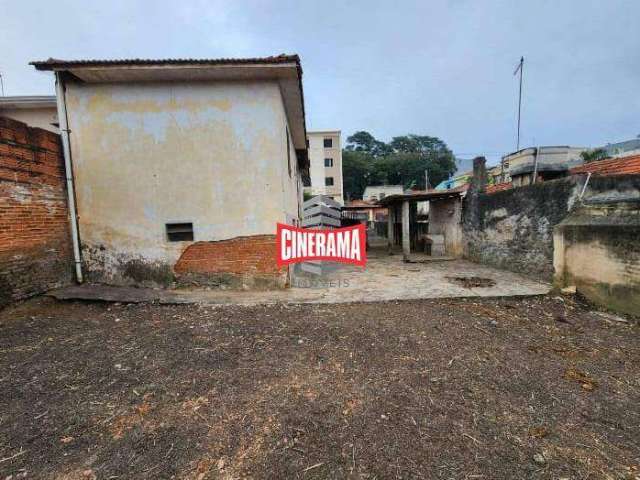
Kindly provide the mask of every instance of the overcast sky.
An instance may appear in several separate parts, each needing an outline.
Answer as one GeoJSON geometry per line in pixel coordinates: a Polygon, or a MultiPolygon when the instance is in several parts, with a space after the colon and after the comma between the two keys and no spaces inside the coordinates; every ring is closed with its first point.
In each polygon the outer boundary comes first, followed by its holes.
{"type": "Polygon", "coordinates": [[[68,59],[105,58],[238,57],[298,53],[302,59],[308,129],[341,129],[345,137],[357,130],[367,130],[383,141],[408,132],[441,137],[459,157],[485,154],[493,164],[500,155],[515,149],[517,80],[512,74],[521,55],[525,57],[524,97],[521,146],[552,145],[594,146],[632,138],[640,134],[640,0],[470,1],[283,1],[199,0],[146,1],[120,0],[98,1],[66,1],[0,0],[0,71],[3,76],[6,95],[53,94],[53,78],[48,74],[37,72],[27,62],[52,57],[68,59]]]}

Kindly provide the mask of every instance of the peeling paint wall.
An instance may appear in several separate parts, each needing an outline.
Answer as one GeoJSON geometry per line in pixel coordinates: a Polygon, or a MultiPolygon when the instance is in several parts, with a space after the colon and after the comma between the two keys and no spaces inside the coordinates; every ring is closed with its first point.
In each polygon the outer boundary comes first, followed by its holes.
{"type": "Polygon", "coordinates": [[[287,121],[278,84],[267,82],[201,82],[175,83],[103,84],[68,83],[66,91],[83,260],[90,279],[116,283],[167,283],[180,256],[194,242],[168,242],[164,224],[192,222],[195,242],[219,241],[241,236],[274,234],[276,222],[298,219],[301,194],[300,179],[292,141],[287,149],[287,121]]]}
{"type": "Polygon", "coordinates": [[[616,311],[640,316],[640,175],[592,178],[584,200],[575,211],[554,229],[554,263],[555,271],[554,282],[557,287],[575,286],[578,292],[594,302],[616,311]]]}

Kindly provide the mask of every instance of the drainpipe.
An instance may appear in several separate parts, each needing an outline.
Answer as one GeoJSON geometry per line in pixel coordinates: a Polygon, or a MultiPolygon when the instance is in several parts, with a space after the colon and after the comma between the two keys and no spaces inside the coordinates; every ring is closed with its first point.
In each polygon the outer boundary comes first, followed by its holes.
{"type": "Polygon", "coordinates": [[[61,72],[55,72],[56,78],[56,93],[57,109],[59,120],[59,127],[61,134],[64,160],[69,211],[70,211],[70,222],[76,277],[77,283],[83,283],[83,278],[79,242],[77,216],[71,159],[71,153],[69,137],[68,120],[66,107],[65,92],[63,81],[61,77],[61,72]]]}
{"type": "Polygon", "coordinates": [[[581,201],[584,195],[590,179],[592,175],[592,172],[588,172],[588,173],[587,177],[580,194],[579,199],[581,201]]]}

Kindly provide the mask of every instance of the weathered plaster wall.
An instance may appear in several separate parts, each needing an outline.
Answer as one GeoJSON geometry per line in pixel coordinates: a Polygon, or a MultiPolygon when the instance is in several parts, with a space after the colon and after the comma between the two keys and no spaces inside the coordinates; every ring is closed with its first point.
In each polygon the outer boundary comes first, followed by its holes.
{"type": "Polygon", "coordinates": [[[465,256],[474,261],[521,273],[527,274],[546,280],[551,280],[553,276],[553,227],[564,219],[578,196],[580,184],[571,179],[563,179],[511,189],[489,195],[472,192],[467,196],[464,212],[463,229],[465,256]]]}
{"type": "Polygon", "coordinates": [[[453,198],[435,201],[431,201],[429,207],[429,233],[434,234],[444,235],[445,241],[445,255],[450,256],[458,257],[463,255],[462,216],[462,200],[459,198],[453,198]]]}
{"type": "Polygon", "coordinates": [[[73,263],[71,250],[64,170],[59,135],[37,128],[30,128],[25,124],[11,119],[0,117],[0,306],[14,300],[41,293],[49,289],[71,283],[73,263]]]}
{"type": "Polygon", "coordinates": [[[559,287],[574,285],[578,292],[595,302],[613,310],[640,316],[640,176],[593,177],[582,204],[554,229],[554,260],[555,272],[554,283],[559,287]]]}
{"type": "Polygon", "coordinates": [[[276,222],[298,218],[301,191],[294,146],[287,147],[287,122],[278,83],[228,83],[187,83],[95,84],[68,83],[66,92],[71,134],[71,145],[77,189],[80,234],[85,268],[90,279],[115,283],[167,283],[172,279],[174,265],[192,242],[167,242],[165,223],[193,222],[195,242],[221,241],[241,236],[274,234],[276,222]]]}

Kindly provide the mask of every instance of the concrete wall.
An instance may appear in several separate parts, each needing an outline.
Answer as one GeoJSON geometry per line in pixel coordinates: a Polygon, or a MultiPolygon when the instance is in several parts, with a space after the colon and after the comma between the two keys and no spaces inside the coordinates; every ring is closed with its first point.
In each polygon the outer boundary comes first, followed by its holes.
{"type": "Polygon", "coordinates": [[[307,192],[313,195],[319,195],[321,194],[330,196],[344,205],[343,188],[342,157],[341,140],[340,131],[320,131],[318,132],[308,132],[311,187],[306,187],[307,192]],[[332,138],[332,148],[324,148],[324,138],[332,138]],[[332,177],[334,180],[334,186],[325,186],[325,177],[332,177]],[[333,167],[325,167],[325,158],[333,158],[333,167]]]}
{"type": "Polygon", "coordinates": [[[30,126],[47,130],[55,133],[59,133],[58,128],[51,124],[58,123],[57,110],[55,106],[52,107],[24,108],[12,108],[0,107],[0,116],[10,118],[25,123],[30,126]]]}
{"type": "Polygon", "coordinates": [[[38,128],[30,128],[25,124],[11,119],[0,117],[0,305],[70,283],[73,278],[73,265],[65,185],[64,164],[58,135],[38,128]]]}
{"type": "Polygon", "coordinates": [[[583,202],[575,211],[554,229],[554,262],[555,272],[554,283],[559,287],[576,286],[577,291],[594,302],[613,310],[640,316],[640,176],[592,177],[583,202]]]}
{"type": "MultiPolygon", "coordinates": [[[[191,245],[203,242],[226,242],[238,237],[249,239],[253,236],[275,235],[276,223],[300,218],[301,182],[291,137],[287,140],[287,121],[278,83],[175,82],[170,83],[112,84],[67,83],[66,95],[71,134],[71,146],[76,182],[80,233],[84,265],[89,279],[118,284],[165,284],[173,280],[175,265],[191,245]],[[194,229],[194,242],[168,242],[164,224],[173,222],[192,222],[194,229]]],[[[217,268],[215,259],[209,259],[207,272],[216,283],[218,274],[226,274],[226,267],[217,268]]],[[[262,257],[275,260],[275,248],[264,248],[262,257]]],[[[237,274],[249,276],[256,270],[249,266],[237,274]]],[[[279,272],[275,281],[281,285],[287,273],[279,272]]]]}
{"type": "Polygon", "coordinates": [[[462,198],[451,198],[429,202],[429,225],[428,230],[430,234],[444,235],[445,249],[446,256],[462,257],[463,253],[463,241],[462,226],[461,222],[462,218],[462,198]]]}
{"type": "Polygon", "coordinates": [[[488,195],[470,191],[465,202],[463,225],[464,247],[464,255],[471,260],[550,281],[553,277],[553,227],[562,221],[568,214],[579,194],[580,183],[570,179],[545,182],[499,192],[488,195]]]}
{"type": "Polygon", "coordinates": [[[381,199],[381,196],[400,195],[404,194],[404,190],[402,185],[380,185],[376,186],[367,186],[363,194],[363,200],[368,201],[376,201],[381,199]]]}

